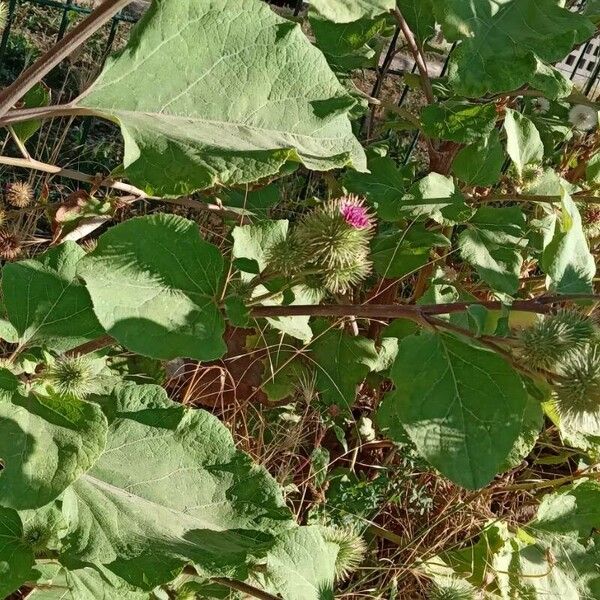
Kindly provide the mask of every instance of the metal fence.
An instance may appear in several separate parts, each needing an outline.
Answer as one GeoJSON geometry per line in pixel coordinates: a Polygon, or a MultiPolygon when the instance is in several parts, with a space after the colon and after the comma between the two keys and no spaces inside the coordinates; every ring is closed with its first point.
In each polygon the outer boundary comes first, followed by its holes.
{"type": "MultiPolygon", "coordinates": [[[[83,17],[92,11],[92,0],[7,0],[8,8],[7,22],[0,41],[0,69],[5,61],[10,39],[14,32],[15,21],[22,11],[32,11],[34,7],[45,7],[60,16],[60,23],[54,37],[56,42],[62,39],[75,19],[83,17]]],[[[395,68],[394,63],[400,32],[397,27],[377,67],[371,69],[374,73],[371,95],[376,98],[380,97],[388,77],[398,78],[400,94],[396,102],[399,107],[406,102],[411,92],[408,86],[401,86],[400,78],[406,73],[416,73],[416,65],[412,59],[405,60],[401,69],[395,68]]],[[[581,87],[583,92],[592,98],[597,94],[600,83],[600,56],[586,79],[582,82],[580,70],[586,65],[585,57],[594,52],[600,53],[600,40],[587,41],[569,55],[575,57],[572,62],[568,56],[559,66],[577,84],[581,87]]],[[[135,23],[140,17],[126,8],[111,19],[102,32],[106,35],[97,68],[101,67],[108,56],[115,47],[120,28],[127,24],[135,23]]],[[[297,16],[307,4],[301,0],[264,0],[270,4],[287,7],[297,16]]],[[[406,150],[402,162],[407,163],[418,144],[419,133],[415,132],[407,137],[406,150]]],[[[361,125],[360,132],[366,139],[372,135],[374,120],[374,112],[365,117],[361,125]]],[[[439,66],[438,71],[442,76],[446,71],[453,46],[445,59],[439,66]]],[[[577,0],[571,5],[573,10],[582,10],[585,5],[585,0],[577,0]]],[[[85,137],[80,141],[85,142],[90,129],[91,119],[88,119],[85,126],[85,137]]]]}

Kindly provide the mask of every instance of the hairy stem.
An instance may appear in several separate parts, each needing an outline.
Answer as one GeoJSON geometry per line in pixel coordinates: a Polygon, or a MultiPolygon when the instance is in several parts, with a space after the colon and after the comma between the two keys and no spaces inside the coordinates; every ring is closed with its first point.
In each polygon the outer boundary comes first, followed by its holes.
{"type": "Polygon", "coordinates": [[[239,217],[237,213],[229,211],[221,205],[202,202],[189,197],[175,198],[162,198],[148,195],[142,190],[132,185],[115,180],[110,177],[95,176],[31,159],[0,156],[0,165],[4,165],[40,171],[58,176],[63,177],[90,184],[96,187],[104,187],[124,192],[133,196],[135,200],[154,200],[184,207],[200,211],[218,212],[224,215],[229,214],[235,217],[239,217]]]}
{"type": "Polygon", "coordinates": [[[69,169],[64,169],[58,166],[38,161],[34,159],[19,158],[0,156],[0,165],[4,165],[40,171],[71,179],[82,182],[94,184],[99,187],[106,187],[132,194],[141,199],[150,198],[144,191],[134,186],[114,180],[109,177],[103,178],[83,173],[69,169]]]}
{"type": "Polygon", "coordinates": [[[426,62],[413,33],[400,10],[397,8],[390,11],[397,22],[405,38],[419,71],[422,86],[426,97],[429,103],[434,103],[434,97],[433,90],[426,62]]]}
{"type": "Polygon", "coordinates": [[[211,581],[236,591],[242,592],[242,593],[259,600],[281,600],[281,596],[276,596],[243,582],[226,578],[212,578],[211,581]]]}
{"type": "Polygon", "coordinates": [[[49,119],[66,116],[74,117],[77,116],[102,116],[95,111],[90,109],[65,104],[61,105],[11,110],[0,119],[0,126],[8,126],[32,120],[38,120],[49,119]]]}
{"type": "MultiPolygon", "coordinates": [[[[353,316],[361,318],[410,318],[419,320],[422,315],[440,315],[461,312],[476,304],[492,310],[502,310],[504,303],[497,301],[475,301],[469,302],[428,305],[378,305],[374,304],[352,305],[304,305],[282,306],[263,306],[251,308],[251,316],[256,318],[269,317],[304,316],[337,317],[353,316]]],[[[530,300],[516,300],[510,306],[512,310],[543,314],[552,311],[552,305],[564,303],[568,301],[585,300],[600,301],[600,295],[591,294],[589,295],[567,295],[542,297],[530,300]]]]}

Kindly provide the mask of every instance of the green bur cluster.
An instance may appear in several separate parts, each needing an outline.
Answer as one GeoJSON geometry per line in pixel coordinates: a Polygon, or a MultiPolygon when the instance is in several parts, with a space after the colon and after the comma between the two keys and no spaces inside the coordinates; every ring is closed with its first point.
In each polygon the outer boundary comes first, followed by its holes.
{"type": "Polygon", "coordinates": [[[596,326],[590,318],[578,312],[566,310],[561,310],[555,314],[540,320],[532,327],[524,330],[520,333],[521,344],[523,348],[522,353],[531,367],[538,369],[553,369],[567,356],[584,348],[596,335],[596,326]]]}
{"type": "Polygon", "coordinates": [[[369,258],[370,242],[373,235],[373,226],[371,217],[359,199],[349,196],[325,203],[306,216],[295,228],[288,237],[275,244],[269,252],[269,268],[273,271],[289,277],[301,277],[309,287],[322,290],[334,294],[343,294],[365,279],[371,272],[372,264],[369,258]]]}
{"type": "Polygon", "coordinates": [[[339,548],[336,559],[335,568],[336,579],[341,580],[346,579],[355,572],[363,561],[367,548],[363,538],[350,527],[341,528],[331,527],[324,527],[322,531],[323,538],[328,542],[334,544],[339,548]]]}
{"type": "Polygon", "coordinates": [[[531,328],[521,332],[522,355],[533,368],[551,370],[560,375],[560,380],[554,391],[554,405],[563,425],[586,434],[600,435],[600,343],[596,324],[592,319],[576,311],[562,310],[554,315],[546,317],[531,328]]]}
{"type": "Polygon", "coordinates": [[[429,600],[474,600],[475,596],[474,595],[472,586],[465,581],[453,578],[448,578],[442,582],[438,582],[434,583],[429,593],[429,600]]]}
{"type": "Polygon", "coordinates": [[[75,398],[83,401],[88,396],[96,392],[98,387],[98,378],[97,365],[95,365],[94,360],[86,356],[65,356],[57,358],[53,358],[45,371],[43,378],[58,394],[75,398]]]}
{"type": "Polygon", "coordinates": [[[596,342],[586,346],[580,351],[568,357],[561,366],[560,370],[563,380],[557,387],[555,391],[555,407],[563,423],[570,428],[585,434],[600,435],[600,344],[596,342]]]}

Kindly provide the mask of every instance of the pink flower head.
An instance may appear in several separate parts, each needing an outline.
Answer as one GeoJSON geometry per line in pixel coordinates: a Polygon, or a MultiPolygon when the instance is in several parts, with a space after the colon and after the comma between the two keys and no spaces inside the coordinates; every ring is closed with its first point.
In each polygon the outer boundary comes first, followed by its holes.
{"type": "Polygon", "coordinates": [[[368,208],[364,206],[364,201],[356,196],[351,195],[341,198],[339,208],[340,212],[347,224],[356,229],[370,229],[373,225],[372,215],[369,213],[368,208]]]}

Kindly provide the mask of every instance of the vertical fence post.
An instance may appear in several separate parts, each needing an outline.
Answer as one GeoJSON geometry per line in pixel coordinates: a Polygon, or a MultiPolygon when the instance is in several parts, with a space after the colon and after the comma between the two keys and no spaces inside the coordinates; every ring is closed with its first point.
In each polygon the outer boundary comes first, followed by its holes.
{"type": "MultiPolygon", "coordinates": [[[[378,98],[385,79],[394,57],[398,40],[400,33],[400,28],[396,27],[394,34],[391,40],[386,54],[382,64],[377,70],[377,75],[375,83],[372,89],[371,96],[374,98],[378,98]]],[[[371,136],[377,108],[374,106],[369,114],[367,114],[363,120],[360,130],[365,132],[366,139],[368,140],[371,136]]]]}
{"type": "Polygon", "coordinates": [[[2,39],[0,45],[0,66],[3,63],[12,25],[15,17],[17,4],[18,0],[10,0],[8,8],[8,16],[6,24],[3,32],[2,39]]]}
{"type": "Polygon", "coordinates": [[[73,0],[66,0],[63,10],[63,13],[57,36],[57,41],[60,41],[64,36],[67,30],[69,22],[69,12],[71,7],[73,3],[73,0]]]}
{"type": "MultiPolygon", "coordinates": [[[[403,165],[407,165],[417,145],[420,136],[420,132],[421,131],[417,130],[414,135],[408,150],[403,160],[403,165]]],[[[447,55],[440,74],[440,77],[443,77],[446,73],[448,69],[452,53],[456,47],[457,43],[455,41],[452,45],[447,55]]]]}

